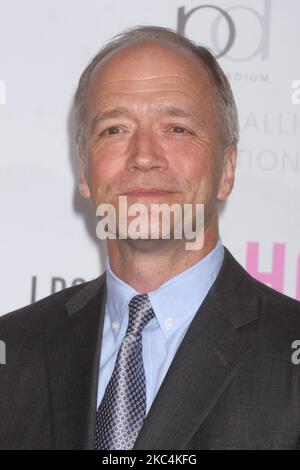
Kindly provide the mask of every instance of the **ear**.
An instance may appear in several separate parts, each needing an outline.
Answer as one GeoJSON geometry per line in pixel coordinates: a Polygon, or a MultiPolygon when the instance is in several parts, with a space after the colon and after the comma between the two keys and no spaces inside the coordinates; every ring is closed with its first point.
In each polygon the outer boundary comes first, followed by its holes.
{"type": "Polygon", "coordinates": [[[90,191],[87,180],[86,176],[87,172],[86,167],[86,158],[84,154],[80,152],[80,176],[79,191],[82,197],[85,198],[89,198],[90,196],[90,191]]]}
{"type": "Polygon", "coordinates": [[[227,147],[224,154],[223,165],[221,177],[219,183],[217,198],[218,200],[223,201],[228,197],[232,190],[234,183],[236,166],[237,158],[237,148],[235,144],[232,144],[227,147]]]}

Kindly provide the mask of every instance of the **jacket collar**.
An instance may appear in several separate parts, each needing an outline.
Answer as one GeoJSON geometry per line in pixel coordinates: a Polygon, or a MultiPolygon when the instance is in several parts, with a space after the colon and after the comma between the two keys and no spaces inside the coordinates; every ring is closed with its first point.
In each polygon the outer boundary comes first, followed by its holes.
{"type": "MultiPolygon", "coordinates": [[[[234,258],[226,247],[222,265],[218,275],[207,296],[197,312],[178,350],[148,414],[133,449],[182,449],[196,431],[222,394],[241,366],[247,355],[251,353],[253,332],[258,313],[256,283],[234,258]]],[[[67,317],[48,337],[46,343],[46,359],[48,366],[50,395],[52,404],[53,428],[55,447],[59,449],[94,449],[94,440],[100,351],[105,312],[106,292],[105,272],[100,277],[89,283],[66,303],[67,317]]]]}

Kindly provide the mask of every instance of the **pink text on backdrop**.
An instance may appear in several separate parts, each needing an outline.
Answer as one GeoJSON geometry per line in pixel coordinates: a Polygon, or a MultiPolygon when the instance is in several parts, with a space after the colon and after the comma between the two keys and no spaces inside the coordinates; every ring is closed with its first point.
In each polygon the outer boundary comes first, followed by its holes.
{"type": "MultiPolygon", "coordinates": [[[[247,242],[246,259],[246,269],[253,277],[262,282],[269,285],[274,289],[280,292],[284,292],[285,259],[286,245],[285,243],[273,243],[272,264],[271,272],[259,272],[259,242],[247,242]]],[[[300,254],[297,261],[296,278],[296,287],[295,298],[300,301],[300,254]]]]}

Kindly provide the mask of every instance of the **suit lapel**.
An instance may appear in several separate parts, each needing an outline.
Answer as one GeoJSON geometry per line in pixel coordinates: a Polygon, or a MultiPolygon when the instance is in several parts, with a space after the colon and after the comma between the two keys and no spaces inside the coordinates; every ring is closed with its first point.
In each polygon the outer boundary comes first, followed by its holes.
{"type": "Polygon", "coordinates": [[[105,273],[87,285],[66,304],[67,314],[60,324],[48,336],[45,343],[45,357],[49,380],[49,391],[55,449],[92,449],[94,445],[94,436],[96,412],[99,359],[104,318],[106,297],[105,278],[105,273]]]}
{"type": "MultiPolygon", "coordinates": [[[[254,281],[225,248],[224,260],[216,280],[194,318],[175,356],[148,414],[133,449],[180,449],[184,447],[202,423],[242,365],[246,357],[251,353],[253,329],[258,309],[254,281]]],[[[49,392],[52,410],[54,443],[56,449],[93,449],[95,428],[99,364],[106,298],[105,273],[86,286],[66,304],[68,315],[48,336],[45,345],[45,356],[49,380],[49,392]]]]}
{"type": "Polygon", "coordinates": [[[251,352],[253,329],[257,315],[257,298],[254,294],[255,287],[253,282],[249,282],[250,277],[225,247],[225,256],[220,272],[209,293],[196,314],[176,354],[165,378],[148,414],[133,449],[180,449],[184,448],[210,412],[240,368],[246,358],[251,352]]]}

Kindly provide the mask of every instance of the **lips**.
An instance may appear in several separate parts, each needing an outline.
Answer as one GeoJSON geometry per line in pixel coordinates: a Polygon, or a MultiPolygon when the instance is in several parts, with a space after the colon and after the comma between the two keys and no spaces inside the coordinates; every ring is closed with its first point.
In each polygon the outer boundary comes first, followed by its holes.
{"type": "Polygon", "coordinates": [[[123,195],[132,196],[161,196],[169,194],[170,194],[174,191],[167,191],[162,189],[150,188],[149,189],[145,188],[138,188],[140,189],[133,190],[126,193],[123,195]]]}

